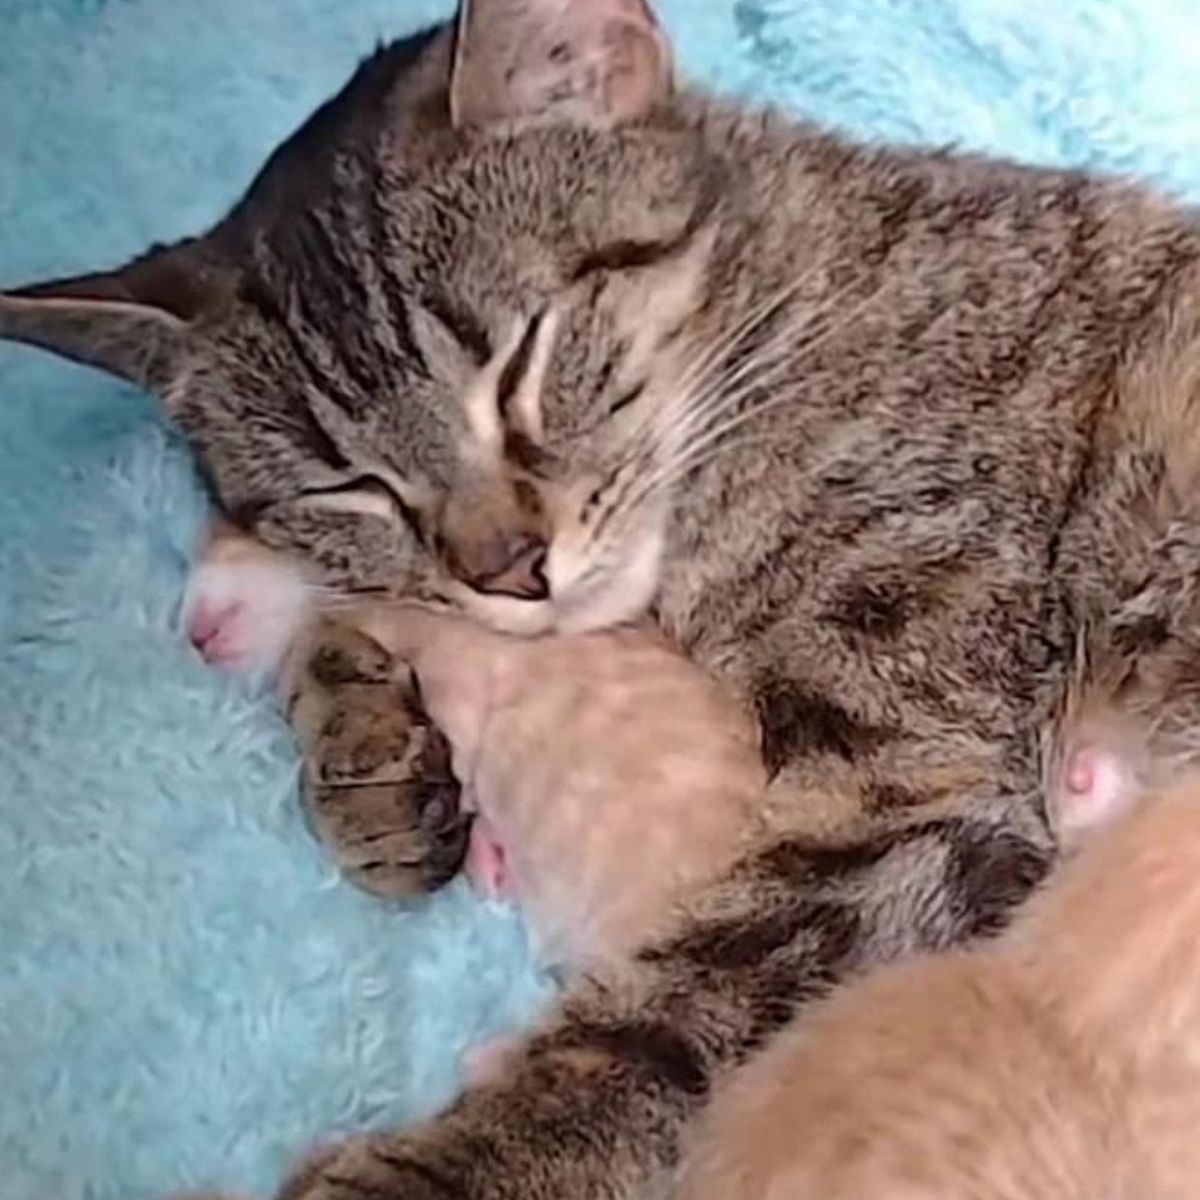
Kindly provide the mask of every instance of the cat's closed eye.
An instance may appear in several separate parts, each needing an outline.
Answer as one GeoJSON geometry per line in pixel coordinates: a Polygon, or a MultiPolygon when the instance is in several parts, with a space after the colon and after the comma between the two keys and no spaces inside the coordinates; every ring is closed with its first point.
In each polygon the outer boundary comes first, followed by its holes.
{"type": "Polygon", "coordinates": [[[332,512],[341,512],[378,517],[385,520],[403,522],[415,537],[423,544],[428,538],[428,529],[426,521],[411,489],[402,490],[394,484],[375,474],[362,474],[344,483],[305,492],[299,499],[299,505],[332,512]]]}

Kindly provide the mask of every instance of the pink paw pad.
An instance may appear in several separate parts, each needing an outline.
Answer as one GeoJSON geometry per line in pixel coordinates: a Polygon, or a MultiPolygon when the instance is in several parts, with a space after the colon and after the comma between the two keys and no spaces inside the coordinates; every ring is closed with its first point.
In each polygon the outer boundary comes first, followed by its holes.
{"type": "Polygon", "coordinates": [[[511,881],[506,852],[494,828],[485,816],[477,815],[472,825],[465,865],[466,874],[477,892],[490,899],[506,899],[511,897],[511,881]]]}

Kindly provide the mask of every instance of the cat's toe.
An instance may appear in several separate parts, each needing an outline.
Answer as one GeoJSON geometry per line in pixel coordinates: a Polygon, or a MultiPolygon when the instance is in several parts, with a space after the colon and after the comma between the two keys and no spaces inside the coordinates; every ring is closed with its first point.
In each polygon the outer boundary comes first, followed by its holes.
{"type": "Polygon", "coordinates": [[[471,819],[461,811],[460,788],[454,779],[427,772],[419,755],[406,777],[374,783],[315,783],[310,791],[309,804],[316,830],[332,851],[343,873],[363,889],[384,897],[397,897],[436,890],[451,880],[460,870],[466,857],[471,819]]]}
{"type": "Polygon", "coordinates": [[[328,621],[324,624],[321,636],[310,657],[308,667],[315,682],[327,688],[356,683],[392,683],[397,674],[396,663],[392,654],[367,635],[341,622],[328,621]]]}
{"type": "Polygon", "coordinates": [[[318,719],[307,724],[307,802],[315,830],[348,878],[373,894],[394,897],[436,890],[457,875],[466,857],[470,820],[462,811],[460,787],[451,770],[451,750],[445,738],[424,713],[408,682],[338,682],[382,673],[383,667],[362,647],[351,644],[352,654],[347,659],[340,631],[330,629],[311,656],[306,687],[320,688],[321,707],[311,706],[318,719]]]}
{"type": "Polygon", "coordinates": [[[365,784],[399,782],[412,778],[427,747],[432,727],[403,688],[394,684],[354,684],[337,688],[336,700],[311,750],[311,765],[320,784],[361,786],[365,784]]]}

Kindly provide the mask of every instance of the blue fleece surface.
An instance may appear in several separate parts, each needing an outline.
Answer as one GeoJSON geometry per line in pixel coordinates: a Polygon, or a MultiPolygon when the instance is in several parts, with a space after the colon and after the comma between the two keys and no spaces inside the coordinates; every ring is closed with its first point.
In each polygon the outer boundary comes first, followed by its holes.
{"type": "MultiPolygon", "coordinates": [[[[178,634],[179,591],[206,506],[186,450],[143,398],[95,374],[16,348],[0,348],[0,1194],[7,1200],[140,1200],[199,1184],[266,1193],[286,1159],[311,1138],[411,1118],[441,1105],[456,1087],[455,1057],[467,1039],[528,1016],[542,994],[514,918],[478,905],[459,888],[412,908],[380,905],[338,882],[307,834],[297,807],[295,750],[265,690],[206,671],[178,634]]],[[[148,243],[199,230],[232,201],[269,149],[334,89],[375,39],[409,31],[448,9],[430,0],[0,0],[0,284],[115,263],[148,243]]],[[[1200,199],[1200,4],[1189,0],[663,0],[659,2],[689,72],[869,136],[964,145],[1044,162],[1084,163],[1151,176],[1175,191],[1200,199]]]]}

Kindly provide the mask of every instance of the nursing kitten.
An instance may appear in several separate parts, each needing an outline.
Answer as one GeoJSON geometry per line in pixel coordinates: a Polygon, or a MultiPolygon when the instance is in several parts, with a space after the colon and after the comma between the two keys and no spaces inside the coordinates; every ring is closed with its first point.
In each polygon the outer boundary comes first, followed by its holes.
{"type": "MultiPolygon", "coordinates": [[[[718,685],[650,628],[526,639],[495,633],[475,623],[401,604],[367,601],[335,612],[322,639],[323,670],[393,684],[378,696],[430,724],[424,745],[410,736],[402,750],[440,753],[445,775],[462,782],[464,813],[472,818],[466,870],[480,894],[520,904],[546,967],[575,972],[620,960],[669,924],[678,899],[727,871],[764,832],[766,782],[754,721],[718,685]]],[[[193,608],[193,626],[216,630],[199,648],[214,664],[242,656],[261,623],[246,624],[243,611],[227,611],[213,578],[252,580],[261,612],[273,606],[269,645],[294,638],[323,604],[296,563],[221,522],[194,575],[205,602],[193,608]]],[[[312,704],[310,693],[293,718],[301,728],[337,733],[337,713],[312,704]]],[[[391,877],[361,860],[341,862],[356,882],[377,893],[392,894],[391,877]]],[[[317,803],[313,814],[319,831],[329,835],[330,808],[317,803]]],[[[407,761],[414,785],[428,784],[428,772],[407,761]]]]}
{"type": "Polygon", "coordinates": [[[527,640],[490,632],[470,622],[385,604],[357,610],[352,623],[415,672],[425,709],[452,746],[455,773],[464,786],[464,807],[475,815],[467,861],[468,874],[482,894],[516,900],[528,920],[543,962],[572,973],[618,962],[670,925],[675,904],[701,884],[720,878],[763,833],[765,780],[754,722],[704,673],[650,631],[629,629],[527,640]]]}
{"type": "MultiPolygon", "coordinates": [[[[228,518],[272,544],[303,554],[324,583],[432,596],[500,630],[586,632],[653,614],[665,634],[757,714],[773,806],[795,832],[745,859],[623,970],[579,983],[498,1084],[468,1093],[440,1123],[353,1144],[305,1177],[302,1200],[574,1200],[654,1194],[675,1169],[687,1131],[730,1072],[815,999],[866,965],[995,930],[1052,862],[1056,845],[1043,813],[1048,771],[1096,804],[1111,781],[1140,788],[1195,762],[1199,713],[1200,232],[1194,214],[1128,185],[944,154],[857,147],[806,125],[674,88],[664,36],[641,0],[471,0],[456,31],[440,30],[383,51],[270,162],[243,202],[207,236],[148,255],[125,269],[0,297],[0,332],[100,365],[151,386],[197,448],[228,518]],[[1134,760],[1107,732],[1135,729],[1134,760]]],[[[358,860],[411,890],[441,884],[460,864],[467,836],[427,728],[387,680],[340,676],[319,643],[303,658],[298,713],[316,696],[326,715],[309,729],[310,771],[358,860]]]]}
{"type": "Polygon", "coordinates": [[[1007,935],[974,949],[900,963],[838,993],[777,1039],[721,1093],[698,1128],[676,1200],[1162,1200],[1192,1200],[1200,1186],[1200,853],[1200,783],[1194,781],[1148,804],[1099,835],[1037,896],[1007,935]]]}

